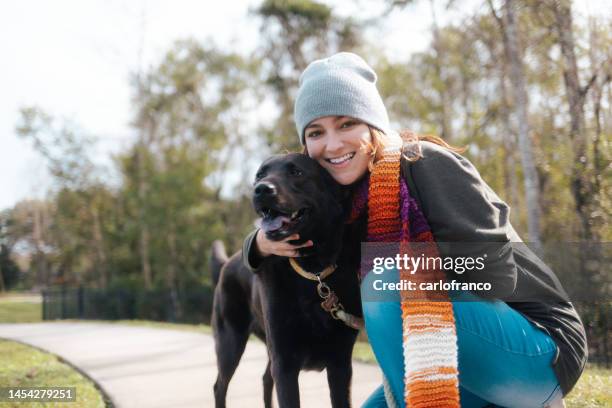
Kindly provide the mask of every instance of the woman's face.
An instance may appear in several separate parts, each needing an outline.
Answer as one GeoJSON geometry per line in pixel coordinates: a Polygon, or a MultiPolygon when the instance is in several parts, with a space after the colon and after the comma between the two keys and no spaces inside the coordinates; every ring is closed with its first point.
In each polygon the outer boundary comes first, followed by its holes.
{"type": "Polygon", "coordinates": [[[368,125],[356,119],[344,116],[326,116],[313,121],[305,128],[305,141],[307,150],[310,157],[318,161],[320,165],[326,169],[339,184],[348,185],[358,180],[367,171],[370,158],[369,146],[372,140],[368,125]]]}

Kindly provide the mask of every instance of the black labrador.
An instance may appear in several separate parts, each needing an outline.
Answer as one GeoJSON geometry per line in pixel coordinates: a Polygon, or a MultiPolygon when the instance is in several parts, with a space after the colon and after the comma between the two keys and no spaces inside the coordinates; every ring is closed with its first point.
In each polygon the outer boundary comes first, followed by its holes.
{"type": "MultiPolygon", "coordinates": [[[[299,408],[298,374],[302,370],[326,370],[332,407],[351,407],[350,386],[352,374],[351,355],[358,331],[339,321],[321,307],[322,298],[317,291],[317,281],[307,279],[296,272],[286,257],[271,256],[264,258],[256,273],[251,272],[242,264],[242,253],[238,252],[228,259],[221,243],[217,240],[213,246],[211,263],[213,279],[216,283],[212,319],[217,356],[218,374],[214,388],[216,408],[225,407],[227,388],[242,355],[249,335],[253,333],[265,342],[268,349],[269,359],[263,379],[265,407],[272,407],[272,389],[275,384],[280,408],[299,408]]],[[[322,280],[335,294],[347,312],[358,318],[362,317],[358,277],[360,239],[365,223],[344,226],[349,201],[342,197],[347,194],[319,164],[302,154],[289,154],[271,157],[263,163],[257,172],[254,189],[253,206],[261,218],[261,228],[270,240],[280,240],[298,232],[300,237],[295,243],[302,243],[312,239],[314,246],[300,249],[301,257],[294,258],[305,271],[317,273],[332,265],[336,265],[335,271],[322,280]]]]}

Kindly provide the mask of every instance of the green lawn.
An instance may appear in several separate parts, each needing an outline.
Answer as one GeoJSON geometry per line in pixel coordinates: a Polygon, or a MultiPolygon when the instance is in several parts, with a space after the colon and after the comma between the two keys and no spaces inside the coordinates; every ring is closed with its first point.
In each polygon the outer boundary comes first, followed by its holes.
{"type": "Polygon", "coordinates": [[[7,293],[0,294],[0,323],[36,322],[42,321],[42,310],[41,295],[23,293],[9,292],[7,293]]]}
{"type": "Polygon", "coordinates": [[[52,402],[42,403],[38,402],[16,403],[0,402],[0,407],[30,408],[39,407],[48,407],[101,408],[106,406],[102,395],[91,381],[53,355],[16,342],[0,339],[0,387],[76,387],[76,402],[52,402]]]}
{"type": "Polygon", "coordinates": [[[37,322],[42,321],[42,308],[40,303],[24,302],[12,302],[4,300],[0,300],[0,323],[14,323],[37,322]]]}
{"type": "Polygon", "coordinates": [[[607,369],[592,367],[587,368],[571,393],[566,398],[566,404],[568,408],[612,407],[612,369],[607,369]]]}

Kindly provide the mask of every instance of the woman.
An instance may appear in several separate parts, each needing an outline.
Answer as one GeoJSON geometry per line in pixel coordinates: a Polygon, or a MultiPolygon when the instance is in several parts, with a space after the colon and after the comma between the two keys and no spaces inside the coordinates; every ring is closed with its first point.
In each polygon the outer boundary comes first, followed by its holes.
{"type": "MultiPolygon", "coordinates": [[[[471,163],[439,138],[415,136],[407,132],[400,136],[390,130],[387,113],[376,87],[376,74],[359,55],[340,53],[329,58],[313,61],[302,74],[294,111],[297,130],[305,153],[317,161],[353,195],[353,209],[348,222],[367,222],[366,242],[400,242],[400,249],[413,242],[433,244],[434,252],[455,257],[484,253],[486,267],[482,273],[440,275],[440,271],[421,269],[414,275],[431,283],[447,277],[464,282],[491,283],[490,291],[438,291],[421,299],[403,289],[401,295],[380,301],[368,301],[373,280],[382,278],[393,283],[410,275],[404,270],[393,269],[382,275],[362,272],[362,303],[367,334],[386,381],[365,403],[366,407],[402,406],[525,407],[563,406],[562,397],[571,390],[583,370],[587,356],[584,327],[571,303],[564,301],[563,289],[552,271],[524,246],[509,244],[522,242],[508,221],[509,208],[485,183],[471,163]],[[525,293],[547,294],[549,301],[520,297],[525,293]],[[471,242],[468,248],[443,246],[447,242],[471,242]]],[[[310,242],[297,244],[295,235],[277,243],[269,240],[257,229],[245,241],[243,255],[245,264],[254,271],[263,257],[272,256],[299,257],[299,248],[317,244],[310,242]]]]}

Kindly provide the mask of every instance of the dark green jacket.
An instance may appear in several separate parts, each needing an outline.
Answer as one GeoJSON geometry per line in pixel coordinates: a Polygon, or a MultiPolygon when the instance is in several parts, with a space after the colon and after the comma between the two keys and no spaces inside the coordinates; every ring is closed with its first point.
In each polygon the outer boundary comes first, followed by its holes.
{"type": "MultiPolygon", "coordinates": [[[[402,158],[402,175],[407,183],[411,194],[417,201],[440,248],[440,256],[469,256],[487,253],[486,274],[468,273],[452,276],[466,282],[490,282],[493,290],[477,294],[484,298],[500,299],[525,316],[529,321],[549,334],[558,346],[558,352],[553,365],[564,394],[568,394],[582,372],[587,360],[586,336],[583,325],[572,304],[566,300],[565,293],[554,272],[535,255],[522,241],[510,223],[509,218],[510,209],[482,179],[475,167],[461,155],[429,142],[420,142],[422,158],[414,162],[402,158]],[[443,243],[470,242],[469,247],[449,246],[443,243]]],[[[245,239],[243,249],[243,263],[254,272],[261,261],[253,242],[257,229],[245,239]]],[[[404,146],[404,154],[410,157],[415,152],[416,143],[404,146]]]]}

